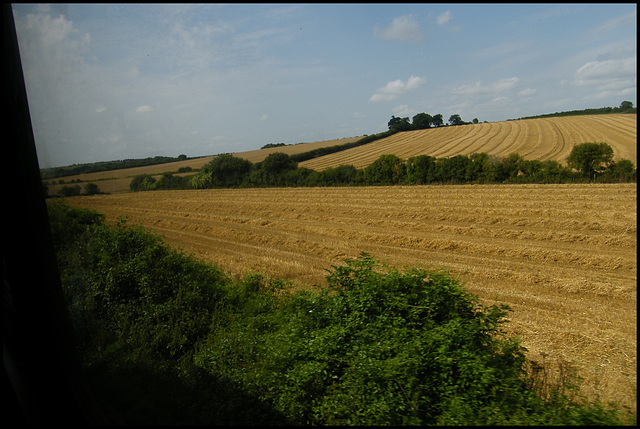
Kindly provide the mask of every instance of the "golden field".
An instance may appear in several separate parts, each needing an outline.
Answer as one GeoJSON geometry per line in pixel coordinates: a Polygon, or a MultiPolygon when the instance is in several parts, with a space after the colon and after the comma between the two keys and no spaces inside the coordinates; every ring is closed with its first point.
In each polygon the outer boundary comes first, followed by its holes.
{"type": "MultiPolygon", "coordinates": [[[[97,184],[102,192],[113,193],[130,191],[129,185],[133,177],[140,174],[148,174],[158,179],[165,172],[177,172],[180,168],[189,167],[194,170],[198,170],[211,161],[215,156],[208,156],[181,161],[146,166],[89,173],[63,177],[65,183],[61,184],[57,183],[59,179],[49,179],[49,193],[53,195],[62,187],[72,185],[77,181],[84,183],[93,182],[97,184]]],[[[349,143],[358,140],[363,137],[352,137],[347,138],[292,145],[234,153],[234,155],[248,160],[254,163],[262,161],[270,154],[276,152],[281,152],[291,155],[305,152],[319,148],[349,143]]],[[[191,173],[178,173],[177,176],[195,174],[191,173]]]]}
{"type": "MultiPolygon", "coordinates": [[[[405,160],[412,156],[427,155],[439,158],[483,152],[500,157],[505,157],[514,152],[518,153],[526,159],[555,160],[564,164],[574,145],[587,142],[606,142],[614,149],[614,160],[628,159],[637,165],[637,114],[609,114],[531,119],[445,127],[403,132],[354,148],[299,163],[299,166],[317,170],[349,164],[359,168],[365,167],[384,154],[394,154],[405,160]]],[[[159,178],[163,172],[175,172],[182,167],[190,167],[196,171],[210,162],[213,155],[179,162],[71,176],[63,178],[67,185],[74,180],[85,182],[94,181],[103,193],[128,192],[131,179],[138,174],[149,174],[159,178]]],[[[357,141],[361,136],[342,139],[300,144],[235,153],[234,155],[255,163],[264,160],[270,153],[283,152],[292,155],[320,148],[357,141]]],[[[53,195],[65,184],[49,184],[49,193],[53,195]]]]}
{"type": "Polygon", "coordinates": [[[314,188],[231,189],[126,193],[67,198],[70,204],[103,212],[110,223],[125,215],[129,224],[138,224],[165,237],[167,243],[240,277],[251,272],[292,280],[292,287],[308,287],[312,284],[325,285],[326,270],[366,251],[382,263],[400,268],[404,266],[447,270],[462,281],[468,291],[479,296],[484,304],[505,303],[513,309],[506,327],[509,333],[521,337],[530,359],[552,369],[561,364],[574,366],[583,380],[582,392],[636,408],[637,362],[637,184],[573,184],[569,185],[481,185],[314,188]]]}
{"type": "Polygon", "coordinates": [[[526,160],[554,160],[564,164],[566,159],[575,145],[588,142],[606,142],[614,149],[614,160],[628,159],[637,165],[637,114],[610,114],[608,115],[594,115],[541,118],[466,125],[402,132],[360,147],[350,149],[300,163],[301,167],[317,170],[349,164],[361,169],[372,163],[383,154],[393,154],[403,159],[407,159],[412,156],[425,155],[442,158],[483,152],[501,158],[506,157],[512,153],[518,153],[526,160]]]}

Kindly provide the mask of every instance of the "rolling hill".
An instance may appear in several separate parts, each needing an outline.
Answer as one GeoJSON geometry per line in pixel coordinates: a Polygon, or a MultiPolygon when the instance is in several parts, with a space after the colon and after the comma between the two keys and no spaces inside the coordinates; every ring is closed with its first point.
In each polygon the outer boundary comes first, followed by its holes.
{"type": "Polygon", "coordinates": [[[357,168],[366,167],[384,154],[393,154],[403,159],[407,159],[412,156],[425,155],[442,158],[482,152],[502,158],[514,152],[529,160],[554,160],[564,164],[574,145],[587,142],[606,142],[614,149],[614,159],[628,159],[637,165],[637,114],[611,114],[609,115],[596,115],[542,118],[442,127],[438,128],[401,132],[365,145],[299,163],[299,166],[317,170],[349,164],[357,168]]]}
{"type": "MultiPolygon", "coordinates": [[[[575,145],[587,142],[606,142],[614,149],[614,160],[628,159],[637,165],[637,114],[604,114],[560,117],[538,118],[444,127],[402,132],[367,144],[302,162],[298,166],[318,170],[350,164],[357,168],[364,168],[384,154],[394,154],[403,159],[419,155],[427,155],[440,158],[484,152],[501,158],[515,152],[529,160],[555,160],[563,164],[575,145]]],[[[94,181],[104,193],[127,192],[132,177],[139,174],[148,174],[158,177],[164,172],[175,172],[182,167],[189,167],[196,170],[210,162],[213,156],[142,167],[83,174],[64,178],[63,184],[49,184],[49,193],[54,194],[65,184],[94,181]]],[[[358,141],[361,136],[341,139],[291,145],[234,153],[232,154],[255,163],[264,160],[270,153],[283,152],[292,155],[323,147],[338,145],[358,141]]]]}

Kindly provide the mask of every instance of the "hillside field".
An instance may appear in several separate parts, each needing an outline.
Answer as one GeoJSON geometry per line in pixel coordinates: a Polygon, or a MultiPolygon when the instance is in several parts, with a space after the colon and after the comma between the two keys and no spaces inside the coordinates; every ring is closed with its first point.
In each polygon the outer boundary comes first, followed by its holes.
{"type": "MultiPolygon", "coordinates": [[[[574,146],[586,142],[606,142],[614,149],[614,160],[628,159],[637,165],[637,114],[608,114],[528,119],[457,126],[402,132],[364,145],[299,163],[300,167],[318,170],[350,164],[357,168],[365,167],[384,154],[394,154],[403,159],[419,155],[428,155],[440,158],[483,152],[502,158],[516,152],[528,160],[555,160],[563,164],[574,146]]],[[[131,179],[138,174],[149,174],[159,178],[163,172],[175,172],[182,167],[190,167],[196,171],[212,160],[211,156],[172,163],[64,177],[65,184],[49,184],[49,192],[52,196],[63,186],[74,180],[85,182],[95,181],[101,191],[106,193],[128,192],[131,179]]],[[[361,136],[342,139],[293,145],[235,153],[233,155],[255,163],[261,161],[271,153],[282,152],[292,155],[319,148],[348,143],[359,140],[361,136]]]]}
{"type": "Polygon", "coordinates": [[[327,270],[365,251],[383,263],[400,268],[404,266],[447,270],[462,281],[468,291],[478,295],[484,304],[505,303],[513,309],[507,325],[508,332],[522,338],[529,358],[549,369],[574,366],[583,380],[583,393],[636,408],[637,375],[637,184],[575,184],[571,185],[481,185],[309,188],[230,189],[125,193],[66,198],[71,205],[94,209],[106,215],[109,223],[127,215],[127,221],[163,235],[168,243],[237,276],[253,273],[292,280],[294,288],[326,284],[327,270]]]}
{"type": "MultiPolygon", "coordinates": [[[[130,191],[129,185],[133,177],[140,174],[148,174],[154,176],[157,180],[165,172],[177,172],[180,168],[187,167],[198,170],[211,161],[215,156],[208,156],[181,161],[147,166],[90,173],[63,177],[65,184],[49,184],[49,194],[56,194],[59,189],[66,185],[73,184],[72,181],[89,182],[94,182],[99,186],[101,191],[108,193],[126,192],[130,191]]],[[[281,152],[292,155],[320,148],[348,143],[359,140],[361,137],[346,138],[308,143],[303,143],[292,145],[234,153],[233,155],[249,160],[253,163],[260,162],[270,154],[276,152],[281,152]]],[[[58,182],[60,179],[52,179],[48,182],[58,182]]],[[[175,175],[186,175],[194,173],[179,173],[175,175]]]]}
{"type": "Polygon", "coordinates": [[[612,114],[610,115],[595,115],[540,118],[454,126],[403,132],[357,147],[300,163],[301,167],[317,170],[349,164],[357,168],[365,167],[384,154],[393,154],[403,159],[407,159],[412,156],[427,155],[439,158],[444,158],[483,152],[501,158],[506,157],[512,153],[517,153],[527,160],[554,160],[566,165],[566,159],[575,145],[587,142],[606,142],[614,149],[614,160],[628,159],[637,165],[637,114],[612,114]]]}

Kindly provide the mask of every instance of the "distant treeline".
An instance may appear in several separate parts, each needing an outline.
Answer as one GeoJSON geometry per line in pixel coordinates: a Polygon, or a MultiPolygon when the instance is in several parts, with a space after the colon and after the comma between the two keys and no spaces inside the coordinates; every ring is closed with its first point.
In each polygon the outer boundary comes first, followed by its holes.
{"type": "Polygon", "coordinates": [[[41,177],[43,180],[62,177],[89,173],[145,166],[188,160],[186,155],[182,154],[177,157],[160,156],[150,157],[142,159],[131,159],[108,161],[83,164],[75,164],[70,166],[41,169],[41,177]]]}
{"type": "Polygon", "coordinates": [[[157,181],[151,176],[145,174],[134,177],[130,185],[132,191],[179,189],[262,187],[366,186],[391,185],[452,184],[526,183],[636,182],[637,172],[634,162],[627,160],[613,161],[613,150],[605,143],[586,143],[576,146],[568,159],[568,167],[556,161],[526,160],[517,153],[501,158],[483,153],[442,158],[420,155],[404,160],[392,154],[381,155],[376,161],[364,168],[358,169],[351,165],[344,165],[317,171],[302,167],[289,155],[279,152],[270,154],[264,161],[256,163],[228,154],[219,155],[194,175],[181,177],[166,173],[157,181]]]}
{"type": "Polygon", "coordinates": [[[559,117],[570,116],[587,115],[610,114],[637,114],[637,108],[633,107],[633,103],[629,101],[623,101],[619,107],[609,107],[595,108],[558,112],[533,116],[522,117],[517,119],[531,119],[540,118],[559,117]]]}
{"type": "MultiPolygon", "coordinates": [[[[430,115],[426,113],[417,113],[410,122],[408,117],[403,118],[393,116],[388,123],[389,131],[365,136],[357,141],[349,143],[320,148],[290,156],[294,162],[300,162],[359,146],[387,137],[398,132],[440,127],[473,124],[478,124],[479,120],[475,118],[470,122],[463,121],[458,113],[451,116],[445,124],[442,114],[430,115]]],[[[188,159],[186,155],[182,154],[177,157],[158,156],[141,159],[130,159],[83,164],[75,164],[70,166],[41,169],[42,180],[88,173],[169,163],[188,159]]],[[[623,101],[618,108],[608,107],[560,112],[524,117],[517,119],[526,119],[582,115],[625,113],[637,113],[637,109],[633,107],[633,103],[629,101],[623,101]]],[[[260,147],[263,149],[288,146],[284,143],[271,143],[260,147]]]]}

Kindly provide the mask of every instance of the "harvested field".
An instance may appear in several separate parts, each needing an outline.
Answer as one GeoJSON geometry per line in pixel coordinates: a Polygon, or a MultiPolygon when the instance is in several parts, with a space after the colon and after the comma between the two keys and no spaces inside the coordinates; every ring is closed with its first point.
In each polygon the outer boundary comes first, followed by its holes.
{"type": "Polygon", "coordinates": [[[570,116],[507,121],[401,132],[380,140],[361,146],[300,163],[301,167],[320,170],[341,165],[352,165],[357,168],[365,167],[384,154],[393,154],[405,160],[412,156],[425,155],[441,158],[484,152],[502,158],[516,152],[528,160],[554,160],[566,165],[566,159],[575,145],[587,142],[606,142],[614,149],[614,160],[628,159],[637,165],[637,114],[611,114],[603,115],[570,116]]]}
{"type": "MultiPolygon", "coordinates": [[[[131,191],[129,185],[133,177],[140,174],[148,174],[159,180],[163,172],[177,172],[180,168],[189,167],[193,170],[198,170],[211,161],[215,156],[207,156],[188,160],[147,166],[88,173],[63,177],[65,184],[51,183],[49,187],[49,193],[54,196],[63,186],[76,185],[75,180],[83,183],[92,182],[96,183],[102,192],[111,193],[131,191]]],[[[356,141],[362,138],[362,136],[292,145],[234,153],[234,156],[246,159],[253,163],[262,162],[270,153],[281,152],[291,155],[297,154],[320,148],[344,144],[356,141]]],[[[194,174],[193,172],[177,174],[175,176],[194,174]]],[[[50,179],[49,182],[58,182],[60,179],[50,179]]]]}
{"type": "Polygon", "coordinates": [[[583,393],[636,408],[637,308],[637,184],[590,185],[485,185],[338,188],[234,189],[190,191],[162,191],[67,198],[73,206],[92,208],[107,215],[108,222],[127,215],[129,224],[138,224],[165,237],[168,243],[239,276],[252,272],[293,280],[300,287],[325,283],[326,270],[365,251],[387,265],[446,269],[457,277],[486,304],[504,303],[513,308],[507,330],[521,337],[531,359],[550,367],[559,363],[572,363],[584,380],[583,393]]]}

